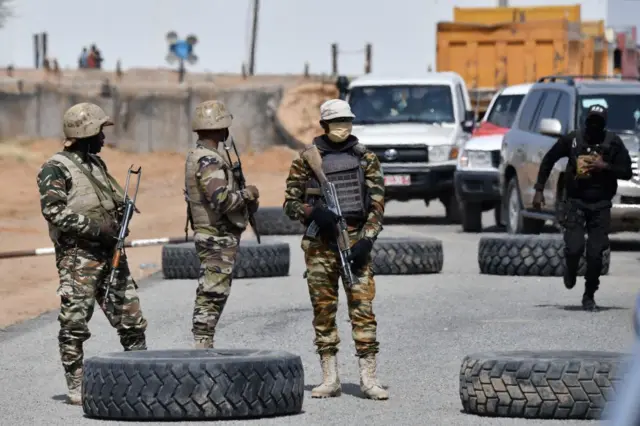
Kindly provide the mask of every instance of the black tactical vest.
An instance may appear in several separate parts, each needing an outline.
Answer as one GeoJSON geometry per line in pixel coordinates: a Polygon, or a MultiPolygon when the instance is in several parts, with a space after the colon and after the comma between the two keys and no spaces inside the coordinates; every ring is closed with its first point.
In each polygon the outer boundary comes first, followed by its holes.
{"type": "MultiPolygon", "coordinates": [[[[365,220],[368,213],[369,200],[364,170],[365,164],[362,158],[363,149],[356,145],[351,148],[343,151],[320,151],[322,158],[322,168],[328,180],[335,186],[339,204],[343,215],[345,219],[360,220],[365,220]]],[[[307,204],[314,205],[321,200],[320,184],[314,176],[307,184],[306,199],[307,204]]]]}

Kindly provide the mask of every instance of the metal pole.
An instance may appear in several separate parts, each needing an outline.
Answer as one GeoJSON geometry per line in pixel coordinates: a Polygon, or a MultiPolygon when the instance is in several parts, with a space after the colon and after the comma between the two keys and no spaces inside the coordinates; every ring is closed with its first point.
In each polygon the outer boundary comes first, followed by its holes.
{"type": "Polygon", "coordinates": [[[249,71],[249,75],[253,76],[255,73],[255,56],[257,40],[258,21],[259,11],[259,0],[254,0],[253,13],[252,33],[250,53],[249,71]]]}
{"type": "Polygon", "coordinates": [[[33,35],[34,43],[34,49],[35,67],[37,70],[40,66],[40,44],[39,40],[40,38],[40,34],[35,34],[33,35]]]}

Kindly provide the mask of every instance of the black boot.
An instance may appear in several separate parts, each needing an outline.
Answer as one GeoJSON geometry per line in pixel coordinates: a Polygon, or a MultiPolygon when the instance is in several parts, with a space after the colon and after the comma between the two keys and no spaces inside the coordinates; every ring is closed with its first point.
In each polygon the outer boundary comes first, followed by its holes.
{"type": "Polygon", "coordinates": [[[573,271],[572,271],[567,267],[565,267],[563,278],[564,284],[567,289],[571,289],[576,285],[577,279],[577,274],[573,271]]]}
{"type": "Polygon", "coordinates": [[[582,304],[583,310],[591,312],[595,312],[598,311],[598,307],[594,299],[594,295],[589,293],[585,292],[582,299],[582,304]]]}
{"type": "Polygon", "coordinates": [[[579,265],[580,255],[566,255],[565,265],[563,277],[564,284],[567,289],[572,289],[576,285],[579,265]]]}

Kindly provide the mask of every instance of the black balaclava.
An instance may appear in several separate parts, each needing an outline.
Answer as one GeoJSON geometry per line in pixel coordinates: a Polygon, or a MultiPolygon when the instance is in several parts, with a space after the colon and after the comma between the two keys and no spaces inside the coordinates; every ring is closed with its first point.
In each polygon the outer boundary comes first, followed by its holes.
{"type": "Polygon", "coordinates": [[[606,133],[607,113],[606,107],[599,105],[592,105],[587,112],[584,125],[584,135],[587,142],[591,144],[597,144],[602,142],[606,133]]]}
{"type": "Polygon", "coordinates": [[[97,135],[87,138],[77,139],[73,145],[67,150],[72,151],[79,153],[82,157],[86,162],[88,158],[88,154],[99,154],[104,145],[105,135],[101,130],[97,135]]]}

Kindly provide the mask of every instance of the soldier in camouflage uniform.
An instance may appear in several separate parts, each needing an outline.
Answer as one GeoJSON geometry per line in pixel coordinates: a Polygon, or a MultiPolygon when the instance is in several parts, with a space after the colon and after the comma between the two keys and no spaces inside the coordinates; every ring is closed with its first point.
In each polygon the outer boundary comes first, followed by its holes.
{"type": "MultiPolygon", "coordinates": [[[[347,102],[337,99],[326,101],[321,107],[321,125],[326,133],[314,139],[313,143],[321,153],[323,170],[330,181],[340,181],[336,188],[340,205],[347,224],[352,243],[350,260],[352,269],[360,281],[351,288],[345,287],[353,337],[359,362],[361,389],[368,399],[388,399],[388,392],[381,386],[376,377],[376,357],[379,346],[376,335],[377,323],[371,306],[375,295],[375,284],[372,272],[370,254],[373,244],[381,230],[384,213],[384,183],[382,171],[377,157],[360,144],[355,136],[351,135],[352,123],[354,116],[347,102]]],[[[314,221],[320,228],[320,238],[303,237],[302,244],[307,268],[306,275],[310,297],[314,313],[315,342],[320,359],[324,382],[312,390],[312,397],[332,397],[341,395],[341,386],[337,368],[338,345],[340,341],[336,324],[340,262],[337,252],[336,237],[336,227],[337,217],[323,205],[319,196],[318,182],[309,165],[301,156],[293,161],[286,184],[284,211],[292,219],[301,221],[307,226],[314,221]]]]}
{"type": "Polygon", "coordinates": [[[103,160],[97,155],[104,144],[103,127],[114,124],[99,106],[88,103],[81,103],[72,107],[64,114],[63,125],[65,137],[64,149],[51,157],[41,168],[37,177],[42,213],[48,223],[50,236],[55,247],[56,261],[60,282],[57,292],[62,301],[58,318],[60,325],[59,348],[68,388],[68,403],[80,405],[83,358],[83,343],[91,337],[88,324],[93,314],[95,302],[102,306],[109,322],[118,332],[124,350],[146,350],[145,332],[147,323],[142,314],[135,284],[131,278],[126,257],[121,258],[116,280],[105,300],[106,282],[111,270],[111,257],[114,251],[118,230],[118,223],[122,216],[123,190],[109,173],[103,160]]]}
{"type": "Polygon", "coordinates": [[[185,197],[188,209],[187,213],[194,235],[196,250],[201,263],[193,315],[193,334],[196,348],[201,349],[212,348],[215,329],[230,293],[232,274],[241,234],[247,227],[249,210],[255,212],[258,207],[259,192],[255,186],[249,185],[244,190],[240,190],[232,174],[229,162],[221,154],[230,135],[229,128],[232,123],[232,116],[221,101],[206,101],[196,107],[191,129],[198,134],[198,140],[195,148],[190,149],[186,157],[185,174],[185,197]]]}

